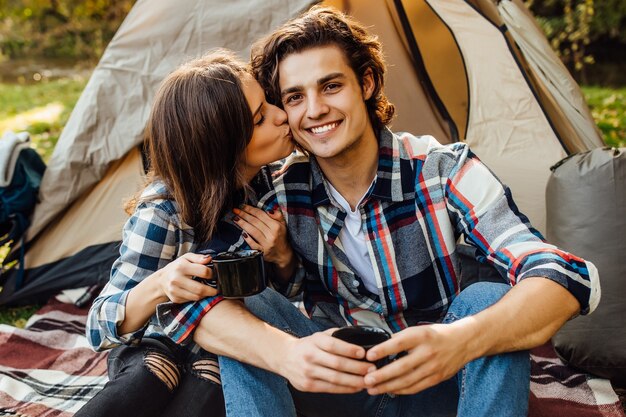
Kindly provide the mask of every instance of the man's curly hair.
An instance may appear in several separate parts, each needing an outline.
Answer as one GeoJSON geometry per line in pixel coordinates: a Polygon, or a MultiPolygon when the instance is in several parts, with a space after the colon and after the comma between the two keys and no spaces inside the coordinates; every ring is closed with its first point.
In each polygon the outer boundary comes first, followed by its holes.
{"type": "Polygon", "coordinates": [[[362,87],[363,78],[368,68],[372,71],[374,86],[373,95],[365,102],[373,128],[377,131],[387,125],[394,115],[395,107],[384,95],[384,74],[386,69],[381,44],[376,36],[369,33],[363,25],[352,18],[331,7],[314,6],[302,15],[291,20],[253,45],[251,53],[251,66],[254,75],[266,92],[268,101],[282,108],[278,69],[279,63],[290,54],[298,53],[310,48],[333,45],[337,46],[343,51],[350,66],[354,71],[362,87]]]}

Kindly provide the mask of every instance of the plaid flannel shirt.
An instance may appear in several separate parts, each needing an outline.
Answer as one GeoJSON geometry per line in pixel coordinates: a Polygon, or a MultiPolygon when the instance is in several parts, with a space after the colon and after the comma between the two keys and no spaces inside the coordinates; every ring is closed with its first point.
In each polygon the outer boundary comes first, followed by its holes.
{"type": "MultiPolygon", "coordinates": [[[[326,181],[315,159],[298,156],[291,158],[274,181],[274,190],[260,199],[259,206],[266,207],[279,206],[285,215],[294,250],[299,254],[304,271],[298,274],[286,285],[274,284],[288,297],[303,291],[305,307],[309,315],[323,317],[338,324],[368,324],[382,326],[394,332],[419,323],[440,321],[460,289],[460,261],[455,247],[460,236],[478,249],[478,261],[491,263],[512,286],[526,277],[545,277],[567,288],[581,304],[581,315],[591,312],[599,304],[600,292],[598,273],[593,264],[548,244],[517,209],[507,188],[484,166],[465,144],[442,145],[430,136],[416,137],[407,133],[396,135],[384,128],[379,136],[379,160],[376,178],[359,207],[378,290],[376,294],[368,291],[344,252],[339,236],[346,214],[329,193],[326,181]]],[[[175,325],[189,334],[199,321],[182,319],[175,325]]]]}
{"type": "MultiPolygon", "coordinates": [[[[124,319],[126,299],[131,289],[148,276],[188,252],[224,252],[250,248],[241,235],[241,231],[232,221],[232,214],[228,213],[218,224],[217,229],[210,241],[199,244],[195,241],[193,229],[182,221],[177,204],[171,199],[159,197],[168,195],[167,190],[163,183],[155,181],[144,190],[141,197],[142,201],[124,226],[119,258],[113,264],[109,282],[95,300],[89,312],[86,332],[87,338],[94,350],[108,349],[124,344],[138,344],[143,337],[164,337],[166,333],[158,319],[157,312],[166,316],[171,315],[173,310],[185,309],[186,304],[163,303],[157,306],[157,311],[143,327],[134,332],[126,334],[119,334],[117,327],[124,319]]],[[[269,171],[264,169],[255,180],[254,185],[260,187],[265,193],[271,181],[269,171]]],[[[203,299],[203,314],[223,299],[220,295],[203,299]]],[[[186,347],[192,351],[198,350],[194,343],[186,347]]],[[[255,204],[256,200],[252,194],[250,203],[255,204]]]]}

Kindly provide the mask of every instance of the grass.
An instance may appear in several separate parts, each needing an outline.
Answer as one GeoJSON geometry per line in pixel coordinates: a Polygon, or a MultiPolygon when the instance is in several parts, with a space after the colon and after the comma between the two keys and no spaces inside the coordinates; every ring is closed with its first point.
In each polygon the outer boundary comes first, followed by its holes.
{"type": "Polygon", "coordinates": [[[0,132],[10,131],[28,131],[31,136],[33,146],[46,161],[49,159],[60,134],[74,106],[86,84],[87,79],[80,77],[55,80],[43,80],[35,84],[0,84],[0,132]]]}
{"type": "Polygon", "coordinates": [[[8,324],[12,326],[20,328],[24,328],[27,321],[41,306],[37,305],[30,305],[32,306],[18,307],[0,307],[0,324],[8,324]]]}
{"type": "Polygon", "coordinates": [[[610,146],[617,147],[626,147],[626,88],[612,89],[602,87],[586,86],[582,89],[595,121],[602,133],[605,143],[610,146]]]}

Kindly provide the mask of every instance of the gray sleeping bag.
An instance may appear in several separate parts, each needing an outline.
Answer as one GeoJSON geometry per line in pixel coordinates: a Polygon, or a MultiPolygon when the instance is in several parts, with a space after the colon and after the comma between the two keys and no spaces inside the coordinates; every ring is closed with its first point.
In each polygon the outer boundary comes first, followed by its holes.
{"type": "Polygon", "coordinates": [[[573,366],[594,374],[607,378],[622,386],[626,386],[626,149],[599,148],[592,151],[571,156],[555,166],[547,186],[547,240],[557,246],[594,263],[599,271],[602,294],[599,306],[590,316],[582,316],[568,322],[553,339],[558,354],[573,366]]]}

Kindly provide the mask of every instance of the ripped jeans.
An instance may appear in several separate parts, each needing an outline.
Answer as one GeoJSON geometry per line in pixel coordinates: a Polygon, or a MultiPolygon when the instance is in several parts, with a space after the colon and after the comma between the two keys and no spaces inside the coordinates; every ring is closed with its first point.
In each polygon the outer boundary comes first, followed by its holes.
{"type": "Polygon", "coordinates": [[[218,417],[225,416],[224,402],[216,356],[203,350],[195,354],[190,354],[180,347],[163,340],[144,338],[139,346],[122,346],[113,349],[108,358],[108,371],[109,381],[101,391],[76,413],[75,417],[131,416],[136,417],[197,417],[218,417]]]}

